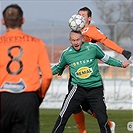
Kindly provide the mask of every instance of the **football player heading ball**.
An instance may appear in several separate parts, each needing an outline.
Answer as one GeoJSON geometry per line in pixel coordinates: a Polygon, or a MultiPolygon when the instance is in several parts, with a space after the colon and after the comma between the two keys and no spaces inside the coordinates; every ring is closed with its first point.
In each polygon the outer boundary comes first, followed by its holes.
{"type": "MultiPolygon", "coordinates": [[[[131,52],[126,50],[125,50],[118,45],[114,42],[111,40],[107,38],[107,36],[102,33],[96,26],[92,25],[90,25],[92,18],[92,12],[88,7],[84,7],[80,9],[79,8],[78,14],[82,16],[83,16],[83,17],[85,21],[85,27],[84,25],[82,29],[81,27],[81,31],[83,36],[83,41],[86,42],[98,43],[99,42],[109,48],[117,52],[118,53],[122,54],[127,60],[131,57],[131,52]]],[[[83,112],[82,111],[76,114],[75,112],[74,117],[76,122],[78,126],[79,130],[80,133],[86,133],[85,125],[85,121],[83,112]]],[[[114,129],[115,123],[108,120],[108,123],[111,129],[112,133],[114,133],[114,129]]],[[[69,22],[69,27],[73,30],[75,30],[76,25],[75,27],[73,27],[73,23],[71,18],[72,18],[74,17],[70,17],[69,22]]],[[[82,107],[83,110],[87,111],[89,109],[82,107]]],[[[91,112],[92,115],[96,117],[95,114],[94,114],[91,112]]],[[[61,73],[58,75],[61,75],[62,71],[61,73]]]]}

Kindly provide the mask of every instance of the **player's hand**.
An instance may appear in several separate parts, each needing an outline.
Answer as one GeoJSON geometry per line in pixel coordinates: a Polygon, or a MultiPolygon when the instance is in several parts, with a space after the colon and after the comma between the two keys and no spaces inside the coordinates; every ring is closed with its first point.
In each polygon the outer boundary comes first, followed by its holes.
{"type": "Polygon", "coordinates": [[[128,62],[130,61],[126,61],[122,62],[122,67],[124,68],[128,67],[130,63],[128,62]]]}
{"type": "Polygon", "coordinates": [[[123,50],[122,55],[128,60],[131,56],[131,52],[129,51],[123,50]]]}
{"type": "Polygon", "coordinates": [[[39,100],[39,107],[43,101],[43,99],[45,98],[41,97],[40,89],[42,88],[39,88],[37,92],[38,102],[39,100]]]}
{"type": "Polygon", "coordinates": [[[43,101],[43,98],[38,97],[39,103],[39,107],[43,101]]]}
{"type": "Polygon", "coordinates": [[[39,103],[39,107],[43,101],[44,98],[40,97],[37,93],[37,95],[39,103]]]}
{"type": "Polygon", "coordinates": [[[64,69],[68,67],[68,65],[67,65],[57,74],[60,76],[61,76],[64,70],[64,69]]]}
{"type": "Polygon", "coordinates": [[[65,68],[61,70],[58,74],[58,76],[61,76],[62,75],[65,68]]]}

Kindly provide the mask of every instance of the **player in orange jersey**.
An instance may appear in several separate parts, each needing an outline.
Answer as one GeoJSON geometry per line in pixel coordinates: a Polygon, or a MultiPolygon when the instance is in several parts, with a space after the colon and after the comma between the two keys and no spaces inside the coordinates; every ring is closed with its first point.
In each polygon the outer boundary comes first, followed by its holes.
{"type": "Polygon", "coordinates": [[[92,19],[92,13],[90,9],[86,7],[81,8],[78,12],[78,14],[82,15],[84,18],[86,22],[86,25],[85,26],[81,31],[84,38],[84,42],[90,42],[95,43],[99,42],[109,48],[117,52],[118,53],[122,54],[126,59],[129,59],[131,56],[131,52],[126,50],[125,50],[118,45],[114,42],[107,38],[96,26],[92,25],[90,25],[90,23],[92,19]]]}
{"type": "Polygon", "coordinates": [[[43,99],[50,85],[52,78],[52,73],[48,56],[45,43],[41,40],[37,38],[24,33],[22,30],[22,24],[24,23],[23,12],[20,6],[13,4],[8,6],[4,9],[3,14],[2,24],[4,24],[6,28],[6,33],[0,37],[0,133],[39,133],[39,99],[43,99]],[[40,68],[42,75],[42,80],[40,85],[40,77],[39,73],[38,68],[40,68]]]}
{"type": "MultiPolygon", "coordinates": [[[[95,43],[99,42],[106,46],[107,47],[117,52],[118,53],[122,54],[126,59],[129,59],[131,55],[131,52],[126,50],[125,50],[118,45],[114,42],[109,39],[96,27],[92,25],[90,25],[90,23],[92,19],[92,13],[90,9],[86,7],[82,7],[84,8],[79,9],[78,14],[82,15],[84,18],[86,22],[86,23],[85,27],[81,30],[84,40],[82,41],[86,42],[90,42],[95,43]]],[[[79,131],[81,133],[86,133],[85,124],[85,119],[83,111],[82,112],[79,108],[79,111],[78,109],[76,113],[75,111],[74,117],[77,125],[78,125],[79,131]]],[[[89,107],[87,107],[85,103],[83,103],[82,108],[82,109],[90,114],[95,117],[96,117],[90,109],[89,111],[89,107]]],[[[115,133],[115,123],[112,121],[108,120],[108,123],[111,129],[112,133],[115,133]]]]}

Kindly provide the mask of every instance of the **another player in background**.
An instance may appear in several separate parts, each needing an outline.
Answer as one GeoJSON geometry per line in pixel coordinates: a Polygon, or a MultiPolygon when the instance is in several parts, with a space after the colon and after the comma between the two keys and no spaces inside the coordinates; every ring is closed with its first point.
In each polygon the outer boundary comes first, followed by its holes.
{"type": "MultiPolygon", "coordinates": [[[[82,7],[84,8],[79,9],[78,14],[79,14],[84,17],[84,18],[86,22],[86,23],[85,27],[81,30],[83,37],[83,41],[86,42],[90,42],[95,43],[99,42],[109,48],[117,52],[118,53],[122,54],[126,59],[129,59],[131,55],[131,52],[126,50],[125,50],[118,45],[114,42],[107,38],[96,26],[90,25],[92,18],[92,13],[90,9],[86,7],[82,7]]],[[[84,115],[82,111],[80,113],[76,114],[74,114],[74,117],[79,129],[79,132],[82,133],[86,133],[85,124],[84,115]]],[[[115,133],[115,123],[110,121],[109,119],[108,122],[108,123],[112,131],[112,133],[115,133]]],[[[84,103],[83,105],[83,110],[88,112],[94,116],[95,117],[97,116],[94,114],[89,110],[88,110],[86,105],[84,103]]]]}
{"type": "Polygon", "coordinates": [[[82,41],[86,42],[90,42],[95,43],[99,42],[109,48],[117,52],[118,53],[122,54],[126,59],[129,59],[131,56],[131,52],[126,50],[125,50],[118,45],[116,43],[109,39],[95,26],[94,25],[90,25],[92,18],[92,13],[90,9],[86,7],[82,7],[84,8],[79,9],[78,14],[79,14],[84,17],[86,23],[85,27],[81,30],[83,37],[84,40],[82,41]]]}
{"type": "Polygon", "coordinates": [[[3,14],[2,24],[6,27],[6,33],[0,37],[0,133],[39,133],[39,99],[43,99],[50,85],[52,78],[52,73],[48,56],[45,43],[41,40],[37,38],[24,33],[22,30],[22,24],[24,23],[23,12],[20,6],[16,4],[11,4],[4,9],[3,14]],[[38,67],[40,68],[42,75],[42,81],[40,86],[40,77],[38,67]]]}
{"type": "Polygon", "coordinates": [[[87,106],[95,113],[97,117],[96,116],[100,129],[101,133],[111,133],[111,131],[107,121],[108,117],[106,113],[106,106],[104,102],[103,85],[102,78],[99,72],[98,67],[98,59],[107,64],[113,66],[126,68],[129,64],[129,62],[127,61],[122,62],[106,55],[98,45],[87,42],[82,42],[82,35],[80,31],[71,31],[70,34],[69,41],[70,39],[71,46],[62,52],[59,63],[58,64],[53,66],[52,69],[53,75],[58,74],[59,74],[62,69],[67,65],[69,66],[69,71],[71,79],[69,83],[68,90],[69,90],[67,95],[66,96],[60,111],[58,118],[54,127],[52,133],[61,133],[63,132],[68,119],[69,119],[70,115],[75,112],[80,105],[85,101],[86,101],[86,106],[87,106]]]}

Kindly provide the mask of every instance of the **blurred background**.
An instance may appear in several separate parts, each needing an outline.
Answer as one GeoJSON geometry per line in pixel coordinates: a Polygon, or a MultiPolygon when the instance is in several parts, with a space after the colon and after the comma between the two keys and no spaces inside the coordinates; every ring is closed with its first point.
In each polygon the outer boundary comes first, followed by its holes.
{"type": "MultiPolygon", "coordinates": [[[[74,1],[70,0],[51,0],[47,1],[43,0],[38,1],[32,0],[33,1],[25,0],[14,1],[12,0],[5,0],[0,2],[0,17],[2,20],[2,12],[5,7],[10,4],[18,4],[23,8],[24,14],[25,22],[23,26],[23,31],[28,34],[35,36],[41,39],[46,43],[47,47],[48,54],[52,65],[58,62],[62,51],[70,45],[68,40],[70,29],[68,25],[68,21],[70,17],[74,14],[76,14],[79,9],[83,7],[89,7],[92,11],[92,22],[91,24],[96,26],[109,38],[115,42],[120,46],[127,50],[129,50],[133,53],[133,0],[119,0],[115,1],[109,0],[75,0],[74,1]]],[[[102,75],[105,88],[105,99],[108,109],[132,109],[133,105],[133,66],[132,64],[126,69],[110,67],[104,64],[100,63],[99,66],[101,74],[102,75]]],[[[67,86],[68,82],[67,82],[69,78],[68,69],[66,69],[62,76],[54,76],[53,80],[45,98],[40,108],[60,108],[63,100],[67,91],[67,86]]],[[[107,48],[99,43],[98,45],[107,53],[111,56],[121,60],[126,60],[123,56],[107,48]]],[[[0,33],[1,35],[5,33],[5,27],[0,24],[0,33]]],[[[132,63],[132,58],[130,60],[132,63]]]]}

